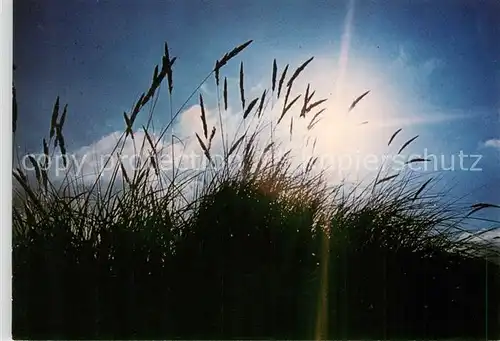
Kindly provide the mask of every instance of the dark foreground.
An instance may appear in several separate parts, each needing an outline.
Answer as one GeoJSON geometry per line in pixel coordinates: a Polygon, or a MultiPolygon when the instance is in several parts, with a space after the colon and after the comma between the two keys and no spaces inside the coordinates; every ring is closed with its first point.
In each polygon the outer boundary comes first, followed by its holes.
{"type": "MultiPolygon", "coordinates": [[[[102,231],[100,243],[79,240],[62,228],[64,220],[52,222],[53,233],[28,232],[31,237],[15,244],[13,275],[13,338],[32,339],[107,339],[160,339],[179,338],[183,339],[274,338],[300,339],[327,338],[367,339],[372,338],[468,338],[500,338],[500,267],[481,259],[470,259],[431,249],[416,251],[406,246],[394,251],[372,243],[343,242],[342,227],[337,226],[337,238],[328,239],[307,229],[311,222],[307,210],[289,211],[284,217],[272,210],[283,210],[279,205],[256,200],[257,192],[243,197],[226,189],[217,193],[225,200],[207,199],[191,223],[191,229],[176,241],[174,253],[171,248],[172,228],[164,218],[157,216],[125,229],[118,225],[102,231]],[[244,200],[252,200],[252,205],[247,205],[244,200]],[[262,206],[252,206],[260,201],[262,206]]],[[[351,218],[351,229],[366,229],[375,224],[366,210],[351,218]]]]}

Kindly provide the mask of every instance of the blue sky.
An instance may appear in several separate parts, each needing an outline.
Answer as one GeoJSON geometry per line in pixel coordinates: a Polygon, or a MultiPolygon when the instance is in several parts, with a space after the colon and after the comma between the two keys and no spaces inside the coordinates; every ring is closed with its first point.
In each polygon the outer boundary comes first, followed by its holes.
{"type": "MultiPolygon", "coordinates": [[[[69,110],[64,132],[71,150],[92,145],[124,127],[122,112],[128,111],[140,94],[149,86],[154,66],[161,62],[164,41],[168,41],[171,53],[177,60],[174,69],[173,107],[177,109],[213,67],[215,60],[240,43],[253,38],[254,43],[223,71],[235,85],[240,60],[245,63],[246,81],[257,96],[270,82],[272,59],[276,58],[281,69],[290,62],[292,70],[309,57],[315,56],[310,72],[302,75],[304,84],[318,85],[318,93],[343,104],[338,88],[348,100],[368,90],[372,90],[358,110],[359,121],[370,121],[356,136],[364,140],[358,147],[362,149],[386,143],[391,131],[403,126],[399,144],[418,133],[418,138],[412,146],[414,153],[427,148],[449,160],[460,152],[481,156],[479,172],[461,171],[445,172],[446,183],[455,185],[455,195],[471,193],[470,200],[500,203],[498,191],[500,158],[500,43],[500,3],[493,1],[442,0],[341,1],[185,1],[25,0],[14,3],[14,61],[17,67],[14,78],[18,93],[20,122],[18,142],[22,151],[39,151],[42,138],[48,134],[50,116],[55,98],[59,95],[69,110]]],[[[159,124],[170,116],[165,87],[155,112],[159,124]]],[[[205,96],[215,93],[215,82],[211,79],[201,88],[205,96]]],[[[184,118],[182,129],[188,130],[197,121],[184,118]]],[[[207,98],[208,106],[214,107],[215,100],[207,98]]],[[[339,115],[333,106],[329,115],[339,115]]],[[[339,146],[348,144],[343,136],[339,146]]],[[[196,105],[196,95],[190,105],[196,105]]]]}

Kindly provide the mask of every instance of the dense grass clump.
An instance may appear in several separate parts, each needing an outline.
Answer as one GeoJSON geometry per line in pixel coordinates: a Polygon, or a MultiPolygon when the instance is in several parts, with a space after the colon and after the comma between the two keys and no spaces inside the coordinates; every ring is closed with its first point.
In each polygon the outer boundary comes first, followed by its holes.
{"type": "MultiPolygon", "coordinates": [[[[90,185],[75,175],[53,181],[46,164],[32,158],[33,172],[18,168],[14,170],[13,239],[13,324],[14,338],[171,339],[276,338],[280,339],[375,338],[500,338],[500,270],[491,260],[495,255],[490,248],[459,237],[471,215],[451,201],[445,202],[423,175],[405,171],[395,175],[385,168],[368,184],[332,184],[322,170],[314,171],[315,156],[299,168],[274,134],[290,115],[290,135],[294,120],[312,117],[307,129],[312,129],[320,117],[325,100],[313,100],[314,91],[293,95],[292,86],[312,58],[287,75],[288,66],[280,73],[274,60],[271,87],[255,100],[245,100],[243,63],[239,66],[243,132],[231,140],[221,115],[228,107],[227,79],[221,82],[221,70],[252,42],[248,42],[221,56],[211,72],[220,91],[218,124],[211,126],[200,94],[201,134],[194,135],[208,165],[200,170],[161,170],[159,159],[166,148],[178,163],[182,162],[182,153],[176,153],[175,135],[168,132],[183,107],[172,111],[171,122],[157,134],[150,128],[152,110],[139,140],[134,124],[146,105],[156,101],[162,83],[166,78],[170,97],[173,89],[173,63],[166,44],[161,69],[155,68],[151,88],[140,97],[130,113],[124,113],[126,128],[113,152],[119,155],[131,139],[138,153],[145,152],[148,158],[131,171],[118,161],[107,175],[101,172],[90,185]],[[273,122],[266,126],[265,115],[269,104],[275,102],[283,107],[273,122]],[[223,160],[214,160],[219,136],[223,160]],[[265,127],[271,126],[270,137],[262,136],[265,127]],[[161,147],[166,136],[172,144],[161,147]]],[[[63,132],[67,106],[59,118],[60,104],[56,99],[48,141],[42,140],[45,157],[68,157],[63,132]]],[[[471,207],[475,211],[496,206],[482,202],[471,207]]],[[[351,111],[368,91],[353,101],[351,111]]]]}

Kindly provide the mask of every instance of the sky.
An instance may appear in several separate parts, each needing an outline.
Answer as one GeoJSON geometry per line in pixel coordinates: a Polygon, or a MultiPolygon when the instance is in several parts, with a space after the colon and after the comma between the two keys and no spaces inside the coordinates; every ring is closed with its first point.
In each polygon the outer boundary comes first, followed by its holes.
{"type": "MultiPolygon", "coordinates": [[[[273,58],[278,61],[279,75],[289,62],[291,72],[311,56],[315,57],[298,79],[294,88],[304,91],[308,83],[317,90],[315,99],[328,98],[323,116],[311,138],[318,138],[316,151],[325,157],[345,155],[380,155],[397,150],[404,142],[417,135],[417,139],[406,149],[408,153],[435,155],[437,167],[454,196],[468,195],[469,202],[500,203],[500,192],[497,188],[500,178],[500,46],[500,2],[492,1],[442,0],[438,1],[380,0],[314,1],[282,0],[224,1],[38,0],[21,0],[14,3],[14,78],[19,105],[19,128],[15,142],[20,154],[39,152],[42,138],[47,137],[55,97],[60,96],[61,104],[69,104],[64,132],[69,150],[76,155],[108,153],[115,142],[116,132],[124,129],[123,112],[129,112],[141,93],[149,88],[154,66],[160,62],[166,40],[172,56],[177,57],[174,67],[172,102],[163,86],[155,111],[155,127],[163,126],[170,118],[170,108],[178,109],[214,67],[214,62],[231,49],[250,39],[253,43],[226,66],[221,75],[228,78],[231,105],[224,117],[228,130],[237,130],[241,117],[238,89],[239,63],[244,62],[247,103],[270,87],[273,58]],[[345,110],[355,98],[369,89],[369,94],[348,115],[345,110]],[[388,139],[398,128],[402,128],[391,146],[387,146],[388,139]],[[459,154],[466,155],[463,166],[459,167],[459,154]],[[455,170],[441,169],[453,165],[455,170]]],[[[209,125],[217,122],[217,89],[212,76],[184,107],[174,126],[176,134],[188,140],[200,133],[198,93],[204,95],[209,125]]],[[[293,138],[289,140],[290,117],[277,136],[300,156],[309,146],[307,124],[295,117],[293,138]]],[[[371,173],[349,168],[346,173],[331,175],[337,180],[347,175],[359,181],[371,173]]],[[[500,219],[498,210],[483,214],[487,218],[500,219]]],[[[138,123],[145,123],[148,115],[144,111],[138,123]]],[[[270,115],[279,113],[276,104],[270,115]]]]}

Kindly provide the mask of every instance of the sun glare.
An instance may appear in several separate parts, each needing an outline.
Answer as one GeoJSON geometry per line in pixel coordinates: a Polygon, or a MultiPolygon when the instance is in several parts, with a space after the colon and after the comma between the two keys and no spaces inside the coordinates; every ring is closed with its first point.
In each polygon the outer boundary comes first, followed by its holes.
{"type": "MultiPolygon", "coordinates": [[[[339,167],[342,162],[343,176],[363,176],[368,173],[362,163],[365,158],[376,158],[379,162],[387,150],[387,140],[390,136],[389,130],[381,127],[380,123],[388,122],[396,111],[389,100],[394,97],[384,85],[384,78],[375,67],[371,67],[366,63],[355,61],[351,58],[344,77],[340,77],[344,81],[338,82],[339,70],[331,60],[324,58],[319,58],[315,66],[309,71],[308,79],[318,94],[316,100],[324,98],[328,99],[324,107],[318,107],[317,111],[310,112],[305,118],[294,125],[294,138],[292,144],[294,149],[300,151],[302,160],[306,159],[313,154],[319,157],[324,166],[339,167]],[[310,130],[306,129],[316,112],[325,107],[317,124],[310,130]],[[350,112],[349,109],[353,101],[368,90],[370,91],[350,112]],[[316,140],[313,151],[311,141],[316,140]]],[[[298,84],[297,88],[306,87],[308,84],[298,84]]],[[[287,133],[285,128],[282,133],[287,133]]]]}

